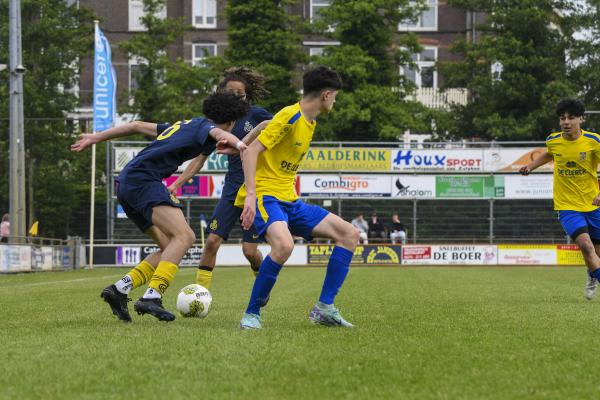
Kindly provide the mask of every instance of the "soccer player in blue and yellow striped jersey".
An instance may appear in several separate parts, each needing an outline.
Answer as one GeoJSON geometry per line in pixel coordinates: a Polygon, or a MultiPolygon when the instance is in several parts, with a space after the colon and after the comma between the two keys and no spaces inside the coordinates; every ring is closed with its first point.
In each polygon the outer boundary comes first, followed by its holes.
{"type": "Polygon", "coordinates": [[[320,298],[309,315],[311,321],[322,325],[353,327],[350,323],[344,320],[334,305],[334,300],[347,275],[354,250],[358,241],[358,233],[351,224],[318,206],[306,204],[296,196],[294,181],[300,165],[310,145],[316,125],[316,117],[331,111],[342,84],[338,74],[326,67],[318,67],[306,73],[303,78],[303,97],[298,103],[284,108],[275,115],[273,119],[249,147],[243,159],[245,183],[238,192],[235,205],[244,206],[241,217],[243,229],[249,229],[253,223],[258,234],[270,244],[272,252],[263,260],[253,287],[248,307],[240,323],[242,329],[261,329],[260,307],[268,298],[283,265],[291,255],[294,245],[293,235],[310,240],[313,236],[331,239],[335,244],[329,262],[320,298]]]}
{"type": "Polygon", "coordinates": [[[554,208],[558,212],[559,220],[565,231],[580,248],[588,268],[589,278],[585,286],[584,295],[586,299],[591,300],[595,294],[600,276],[600,193],[597,172],[600,159],[600,135],[580,129],[586,109],[580,101],[572,99],[564,99],[557,104],[556,113],[560,121],[561,132],[552,133],[546,138],[547,151],[519,171],[524,175],[528,175],[531,171],[548,162],[554,161],[554,186],[553,190],[554,208]]]}

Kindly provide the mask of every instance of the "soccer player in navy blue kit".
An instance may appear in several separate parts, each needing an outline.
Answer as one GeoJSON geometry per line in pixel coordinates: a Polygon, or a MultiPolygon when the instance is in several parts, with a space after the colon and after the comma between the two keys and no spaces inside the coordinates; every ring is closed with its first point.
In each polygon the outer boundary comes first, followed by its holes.
{"type": "MultiPolygon", "coordinates": [[[[240,223],[242,208],[233,206],[239,189],[244,182],[244,175],[240,155],[228,155],[228,168],[221,197],[210,219],[207,230],[208,235],[196,277],[196,282],[210,290],[212,278],[212,272],[215,266],[217,252],[223,241],[227,240],[230,233],[236,223],[240,223]]],[[[247,100],[248,104],[253,104],[268,92],[264,89],[264,77],[256,72],[246,67],[234,67],[225,71],[223,78],[218,86],[218,91],[234,93],[247,100]]],[[[263,108],[256,106],[251,106],[247,114],[236,121],[231,133],[248,144],[255,139],[272,118],[271,114],[263,108]]],[[[242,230],[243,236],[242,250],[245,256],[250,263],[251,268],[256,276],[263,258],[258,246],[259,241],[256,229],[242,230]]],[[[169,186],[169,190],[173,193],[186,182],[200,171],[209,154],[210,150],[202,154],[192,161],[174,183],[169,186]]]]}
{"type": "Polygon", "coordinates": [[[131,321],[127,305],[129,291],[149,281],[148,289],[133,306],[138,314],[150,314],[163,321],[172,321],[176,316],[163,308],[162,297],[174,278],[180,261],[195,241],[194,233],[187,223],[177,198],[170,193],[161,180],[172,175],[182,163],[195,158],[207,149],[216,147],[223,149],[228,146],[244,152],[246,145],[229,132],[236,121],[248,112],[248,104],[234,93],[214,93],[203,102],[203,113],[206,118],[196,118],[178,122],[172,125],[135,122],[109,129],[100,133],[83,135],[81,139],[71,147],[73,151],[80,151],[96,143],[137,133],[156,135],[156,139],[127,164],[117,179],[117,197],[128,217],[160,247],[161,251],[151,254],[121,279],[103,290],[101,296],[110,306],[112,311],[120,320],[131,321]]]}

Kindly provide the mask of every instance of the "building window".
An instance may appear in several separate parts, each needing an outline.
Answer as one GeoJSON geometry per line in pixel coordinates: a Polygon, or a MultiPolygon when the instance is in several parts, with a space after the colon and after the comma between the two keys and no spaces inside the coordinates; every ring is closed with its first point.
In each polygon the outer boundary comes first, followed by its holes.
{"type": "Polygon", "coordinates": [[[308,50],[309,56],[322,56],[326,47],[331,46],[339,46],[341,42],[337,41],[306,41],[302,43],[308,50]]]}
{"type": "Polygon", "coordinates": [[[204,66],[203,60],[208,57],[212,57],[216,56],[217,52],[217,44],[213,43],[197,43],[193,45],[193,50],[192,65],[204,66]]]}
{"type": "MultiPolygon", "coordinates": [[[[144,15],[144,6],[142,0],[128,0],[129,4],[129,31],[145,31],[146,29],[141,20],[144,15]]],[[[156,13],[157,18],[165,19],[167,16],[166,6],[156,13]]]]}
{"type": "Polygon", "coordinates": [[[421,13],[418,17],[416,21],[404,21],[399,24],[399,30],[410,31],[417,31],[421,30],[426,31],[437,31],[437,23],[438,7],[437,0],[427,0],[427,4],[429,8],[421,13]]]}
{"type": "Polygon", "coordinates": [[[437,88],[437,72],[435,69],[435,63],[437,59],[437,48],[433,47],[427,47],[420,53],[412,54],[412,59],[418,67],[415,69],[407,67],[401,67],[400,73],[413,83],[419,88],[437,88]]]}
{"type": "Polygon", "coordinates": [[[313,22],[319,18],[319,13],[323,8],[327,7],[331,4],[331,0],[311,0],[310,5],[310,18],[311,22],[313,22]]]}
{"type": "Polygon", "coordinates": [[[144,60],[138,57],[134,57],[129,59],[128,65],[129,75],[129,92],[131,97],[133,92],[139,88],[139,84],[140,64],[144,64],[144,60]]]}
{"type": "Polygon", "coordinates": [[[193,0],[192,25],[196,27],[203,28],[217,28],[217,0],[193,0]]]}

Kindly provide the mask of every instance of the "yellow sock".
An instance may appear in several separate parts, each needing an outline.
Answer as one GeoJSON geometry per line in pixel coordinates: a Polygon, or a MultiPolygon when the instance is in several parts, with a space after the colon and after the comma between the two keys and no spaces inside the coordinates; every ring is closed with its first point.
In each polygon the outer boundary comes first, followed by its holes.
{"type": "Polygon", "coordinates": [[[196,276],[196,283],[206,288],[206,289],[210,289],[211,284],[212,280],[212,271],[202,269],[198,268],[196,276]]]}
{"type": "Polygon", "coordinates": [[[171,262],[167,261],[160,261],[149,283],[149,287],[156,290],[163,295],[173,280],[178,269],[177,265],[171,262]]]}
{"type": "Polygon", "coordinates": [[[134,268],[128,273],[132,280],[132,288],[136,288],[141,286],[147,283],[151,278],[155,272],[155,268],[151,264],[144,260],[143,260],[134,268]]]}

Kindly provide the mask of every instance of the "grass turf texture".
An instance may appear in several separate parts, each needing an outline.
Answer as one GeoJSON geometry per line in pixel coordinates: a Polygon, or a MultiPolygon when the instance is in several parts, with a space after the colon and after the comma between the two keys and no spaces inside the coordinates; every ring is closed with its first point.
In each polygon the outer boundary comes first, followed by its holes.
{"type": "MultiPolygon", "coordinates": [[[[0,399],[42,398],[47,399],[167,398],[328,399],[400,398],[405,399],[573,399],[596,398],[600,385],[597,378],[597,345],[600,299],[587,303],[581,295],[586,276],[582,268],[353,268],[337,302],[344,316],[358,326],[355,330],[333,329],[310,325],[307,315],[320,291],[324,268],[284,268],[263,315],[263,331],[239,331],[238,323],[247,302],[253,278],[249,268],[216,269],[212,292],[214,299],[209,316],[203,320],[178,318],[174,323],[160,323],[151,316],[133,316],[133,324],[119,323],[99,297],[100,290],[120,277],[125,270],[110,269],[0,276],[1,338],[2,371],[0,375],[0,399]]],[[[194,269],[181,269],[164,302],[173,311],[177,290],[194,280],[194,269]]],[[[132,293],[134,301],[143,293],[141,288],[132,293]]]]}

